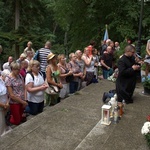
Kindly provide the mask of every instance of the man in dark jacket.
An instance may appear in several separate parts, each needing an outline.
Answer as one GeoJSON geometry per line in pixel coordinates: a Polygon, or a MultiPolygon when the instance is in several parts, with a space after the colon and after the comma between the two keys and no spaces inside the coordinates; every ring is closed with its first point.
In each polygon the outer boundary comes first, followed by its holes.
{"type": "Polygon", "coordinates": [[[127,104],[129,103],[133,103],[133,98],[132,100],[133,93],[135,89],[136,83],[136,79],[137,73],[140,68],[140,65],[137,65],[135,59],[134,55],[135,53],[135,47],[131,45],[129,45],[125,47],[125,52],[123,56],[119,59],[118,64],[119,73],[118,76],[116,83],[116,90],[118,98],[118,102],[120,102],[121,103],[124,99],[127,104]]]}

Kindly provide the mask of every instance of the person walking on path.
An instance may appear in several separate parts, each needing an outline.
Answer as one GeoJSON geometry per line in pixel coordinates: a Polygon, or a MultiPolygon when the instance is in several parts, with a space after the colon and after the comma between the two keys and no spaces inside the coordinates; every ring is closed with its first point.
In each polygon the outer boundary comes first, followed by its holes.
{"type": "Polygon", "coordinates": [[[116,81],[116,91],[119,103],[123,103],[122,102],[124,99],[127,104],[129,103],[133,103],[133,98],[132,100],[133,93],[135,89],[136,83],[136,78],[138,70],[140,70],[140,65],[139,65],[136,63],[134,55],[135,51],[135,47],[131,46],[133,45],[129,45],[125,47],[125,52],[123,56],[118,60],[118,66],[119,72],[118,77],[116,81]]]}

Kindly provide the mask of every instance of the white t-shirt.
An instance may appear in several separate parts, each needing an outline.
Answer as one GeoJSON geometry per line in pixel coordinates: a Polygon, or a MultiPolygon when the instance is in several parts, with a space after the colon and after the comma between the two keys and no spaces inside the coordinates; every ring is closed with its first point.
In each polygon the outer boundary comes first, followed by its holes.
{"type": "Polygon", "coordinates": [[[5,83],[0,77],[0,96],[3,95],[5,95],[7,93],[7,89],[5,85],[5,83]]]}
{"type": "MultiPolygon", "coordinates": [[[[44,99],[44,91],[39,91],[37,92],[32,92],[34,93],[27,92],[27,97],[28,101],[35,103],[39,103],[43,101],[44,99]]],[[[34,87],[36,87],[40,86],[44,83],[44,79],[43,78],[40,74],[39,72],[38,76],[35,76],[34,74],[34,81],[33,78],[31,75],[32,74],[27,73],[25,80],[25,85],[26,85],[31,82],[34,82],[34,87]]]]}
{"type": "Polygon", "coordinates": [[[8,69],[11,73],[11,70],[9,62],[7,62],[3,64],[3,70],[6,69],[8,69]]]}
{"type": "MultiPolygon", "coordinates": [[[[7,101],[7,90],[4,82],[0,77],[0,102],[5,104],[7,101]]],[[[0,106],[0,110],[4,110],[1,108],[0,106]]]]}

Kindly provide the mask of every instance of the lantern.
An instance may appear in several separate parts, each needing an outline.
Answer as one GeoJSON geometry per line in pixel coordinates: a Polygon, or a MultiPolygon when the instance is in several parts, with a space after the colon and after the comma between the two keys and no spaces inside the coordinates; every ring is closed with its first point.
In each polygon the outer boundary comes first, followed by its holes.
{"type": "Polygon", "coordinates": [[[111,121],[110,120],[110,112],[111,106],[109,105],[103,105],[102,108],[102,115],[101,124],[108,125],[110,125],[111,121]]]}

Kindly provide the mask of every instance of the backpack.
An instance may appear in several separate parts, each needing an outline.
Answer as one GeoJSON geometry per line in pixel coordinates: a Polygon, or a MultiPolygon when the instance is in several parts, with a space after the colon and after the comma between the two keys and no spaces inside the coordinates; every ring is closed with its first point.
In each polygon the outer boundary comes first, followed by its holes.
{"type": "Polygon", "coordinates": [[[103,103],[107,103],[111,98],[112,97],[116,94],[116,90],[114,89],[112,90],[111,90],[108,92],[104,92],[103,95],[102,99],[103,103]]]}
{"type": "Polygon", "coordinates": [[[39,61],[39,50],[37,50],[33,57],[33,60],[35,60],[39,61]]]}
{"type": "MultiPolygon", "coordinates": [[[[32,76],[34,82],[34,76],[30,70],[29,73],[28,71],[26,75],[29,74],[32,76]]],[[[41,71],[39,72],[40,74],[43,78],[44,79],[42,72],[41,71]]]]}

